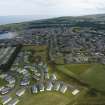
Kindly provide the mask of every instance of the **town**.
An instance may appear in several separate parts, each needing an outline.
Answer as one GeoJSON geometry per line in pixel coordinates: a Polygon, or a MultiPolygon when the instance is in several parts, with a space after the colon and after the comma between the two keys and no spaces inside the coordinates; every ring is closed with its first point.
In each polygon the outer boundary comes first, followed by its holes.
{"type": "Polygon", "coordinates": [[[104,50],[105,52],[105,45],[104,47],[105,41],[105,31],[100,29],[100,30],[93,29],[92,27],[55,27],[52,27],[48,28],[39,28],[25,29],[20,32],[19,31],[19,35],[12,39],[6,39],[0,40],[1,45],[4,44],[10,45],[23,44],[30,44],[41,45],[45,45],[49,46],[49,55],[51,60],[52,58],[54,62],[59,64],[62,63],[66,64],[75,63],[81,63],[79,64],[86,63],[100,63],[105,64],[105,59],[104,54],[105,56],[104,50]],[[57,63],[58,56],[62,61],[63,62],[58,61],[57,63]]]}

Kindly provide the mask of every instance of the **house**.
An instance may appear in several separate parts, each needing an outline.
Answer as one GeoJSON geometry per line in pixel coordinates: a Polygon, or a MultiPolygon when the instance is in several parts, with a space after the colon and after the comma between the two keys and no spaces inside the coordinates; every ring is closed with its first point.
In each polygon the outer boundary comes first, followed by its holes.
{"type": "Polygon", "coordinates": [[[44,91],[44,84],[43,83],[39,83],[39,90],[40,92],[44,91]]]}
{"type": "Polygon", "coordinates": [[[9,85],[10,84],[13,84],[17,81],[13,78],[12,78],[8,80],[9,85]]]}
{"type": "Polygon", "coordinates": [[[38,86],[34,85],[32,87],[32,93],[37,93],[38,91],[37,87],[38,86]]]}
{"type": "Polygon", "coordinates": [[[17,96],[21,96],[25,93],[25,89],[23,88],[19,90],[16,92],[16,94],[17,96]]]}
{"type": "Polygon", "coordinates": [[[35,78],[34,79],[38,81],[39,80],[41,79],[37,76],[35,75],[31,77],[35,78]]]}
{"type": "Polygon", "coordinates": [[[24,75],[25,74],[28,72],[26,69],[17,69],[17,72],[24,75]]]}
{"type": "Polygon", "coordinates": [[[63,85],[60,87],[60,92],[65,93],[67,90],[67,86],[65,84],[61,84],[63,85]]]}
{"type": "Polygon", "coordinates": [[[4,105],[8,103],[8,102],[12,100],[12,98],[8,96],[3,96],[2,99],[2,104],[4,105]]]}
{"type": "Polygon", "coordinates": [[[5,80],[10,84],[11,84],[15,83],[16,79],[15,81],[15,77],[14,79],[13,77],[9,75],[10,76],[5,77],[5,80]]]}
{"type": "Polygon", "coordinates": [[[49,81],[47,84],[46,90],[49,91],[51,91],[53,87],[53,84],[49,81]]]}
{"type": "Polygon", "coordinates": [[[41,76],[41,74],[37,72],[34,74],[37,76],[41,76]]]}
{"type": "Polygon", "coordinates": [[[3,95],[9,92],[10,88],[5,87],[5,88],[2,89],[0,93],[3,95]]]}
{"type": "Polygon", "coordinates": [[[54,86],[54,90],[58,91],[60,88],[60,82],[59,81],[55,81],[54,86]]]}
{"type": "Polygon", "coordinates": [[[53,81],[57,80],[57,78],[55,74],[53,74],[50,76],[50,80],[53,81]]]}
{"type": "Polygon", "coordinates": [[[12,100],[7,104],[10,105],[15,105],[19,103],[19,99],[16,98],[12,100]]]}
{"type": "Polygon", "coordinates": [[[75,89],[72,93],[73,95],[77,95],[80,91],[77,89],[75,89]]]}
{"type": "Polygon", "coordinates": [[[14,88],[15,86],[15,84],[7,84],[6,86],[9,88],[14,88]]]}
{"type": "Polygon", "coordinates": [[[26,86],[30,84],[30,81],[27,79],[23,79],[20,84],[22,86],[26,86]]]}

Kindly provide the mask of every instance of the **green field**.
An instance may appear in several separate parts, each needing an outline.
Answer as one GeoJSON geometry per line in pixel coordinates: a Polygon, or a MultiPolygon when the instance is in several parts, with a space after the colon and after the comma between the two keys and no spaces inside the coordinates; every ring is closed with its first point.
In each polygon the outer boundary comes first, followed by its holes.
{"type": "Polygon", "coordinates": [[[105,91],[105,66],[103,65],[96,65],[94,66],[93,66],[87,70],[85,71],[87,72],[82,73],[80,76],[81,78],[85,80],[88,84],[90,84],[91,87],[94,88],[98,90],[105,91]]]}
{"type": "Polygon", "coordinates": [[[57,70],[58,70],[64,74],[65,74],[70,77],[72,77],[76,79],[85,81],[91,88],[94,88],[101,91],[105,91],[105,65],[97,64],[89,64],[91,65],[87,64],[79,64],[81,65],[77,64],[74,64],[70,65],[57,65],[57,70]]]}
{"type": "Polygon", "coordinates": [[[35,45],[37,46],[33,45],[24,45],[22,49],[22,51],[31,51],[33,55],[32,55],[34,58],[38,56],[40,56],[44,62],[47,62],[48,59],[47,56],[48,58],[47,54],[48,56],[47,52],[48,54],[47,50],[47,46],[41,45],[42,46],[35,45]]]}
{"type": "Polygon", "coordinates": [[[17,105],[65,105],[69,103],[70,101],[70,97],[68,97],[62,94],[54,92],[46,92],[42,93],[44,92],[38,94],[34,94],[34,95],[30,93],[26,92],[28,93],[24,94],[24,96],[19,100],[21,100],[19,104],[17,105]]]}

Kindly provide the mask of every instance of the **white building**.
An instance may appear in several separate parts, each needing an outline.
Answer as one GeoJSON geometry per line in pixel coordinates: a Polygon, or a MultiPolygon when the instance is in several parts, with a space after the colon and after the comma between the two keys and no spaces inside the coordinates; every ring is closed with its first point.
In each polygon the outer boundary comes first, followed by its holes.
{"type": "Polygon", "coordinates": [[[60,88],[60,82],[58,81],[57,80],[54,84],[54,90],[58,91],[60,88]]]}
{"type": "Polygon", "coordinates": [[[34,85],[32,87],[32,93],[37,93],[38,91],[37,87],[38,86],[34,85]]]}
{"type": "Polygon", "coordinates": [[[22,80],[20,84],[22,86],[26,86],[30,84],[30,81],[25,79],[26,80],[22,80]]]}
{"type": "Polygon", "coordinates": [[[55,74],[52,74],[50,77],[51,81],[53,81],[57,80],[57,78],[55,74]]]}
{"type": "Polygon", "coordinates": [[[50,81],[49,83],[48,81],[46,89],[47,91],[51,91],[53,87],[53,85],[50,81]]]}
{"type": "Polygon", "coordinates": [[[39,83],[39,88],[40,92],[44,91],[44,84],[43,83],[39,83]]]}
{"type": "Polygon", "coordinates": [[[63,84],[60,88],[60,92],[65,93],[67,90],[67,86],[63,84]]]}
{"type": "Polygon", "coordinates": [[[73,95],[77,95],[80,91],[77,89],[76,89],[73,91],[72,92],[73,95]]]}
{"type": "Polygon", "coordinates": [[[8,93],[10,88],[5,87],[5,88],[2,89],[0,93],[3,95],[8,93]]]}
{"type": "Polygon", "coordinates": [[[3,96],[2,99],[2,104],[4,105],[8,103],[8,102],[12,100],[12,98],[8,96],[3,96]]]}
{"type": "Polygon", "coordinates": [[[25,93],[25,89],[24,88],[19,90],[16,92],[16,94],[17,96],[21,96],[25,93]]]}
{"type": "Polygon", "coordinates": [[[10,105],[15,105],[19,103],[19,99],[16,98],[12,100],[7,104],[10,105]]]}

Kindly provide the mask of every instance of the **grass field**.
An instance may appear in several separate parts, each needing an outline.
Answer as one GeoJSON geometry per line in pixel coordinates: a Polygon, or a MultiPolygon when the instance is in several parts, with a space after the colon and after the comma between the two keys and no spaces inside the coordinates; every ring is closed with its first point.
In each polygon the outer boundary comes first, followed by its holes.
{"type": "Polygon", "coordinates": [[[30,51],[34,52],[33,55],[34,56],[40,56],[44,62],[47,62],[48,58],[47,59],[48,55],[47,57],[48,53],[47,55],[48,52],[47,51],[47,46],[41,45],[43,46],[40,46],[36,45],[38,46],[32,45],[25,45],[27,46],[24,45],[22,49],[22,51],[30,51]]]}
{"type": "Polygon", "coordinates": [[[86,72],[84,71],[91,67],[93,66],[89,64],[68,64],[64,66],[72,72],[79,75],[80,74],[84,72],[86,72]]]}
{"type": "Polygon", "coordinates": [[[69,103],[70,101],[70,97],[68,97],[62,94],[53,92],[48,92],[40,93],[36,95],[37,94],[32,95],[30,92],[30,95],[27,91],[26,95],[25,93],[22,99],[21,97],[21,102],[17,105],[65,105],[69,103]]]}
{"type": "Polygon", "coordinates": [[[85,80],[88,84],[91,84],[89,85],[93,88],[96,88],[98,90],[105,91],[105,66],[103,65],[95,65],[90,68],[85,72],[80,75],[81,78],[85,80]]]}
{"type": "Polygon", "coordinates": [[[75,78],[79,80],[82,80],[89,84],[89,86],[98,90],[105,91],[105,65],[97,64],[79,64],[81,65],[77,64],[73,64],[71,65],[57,65],[57,70],[58,70],[64,74],[65,74],[71,77],[75,78]]]}

